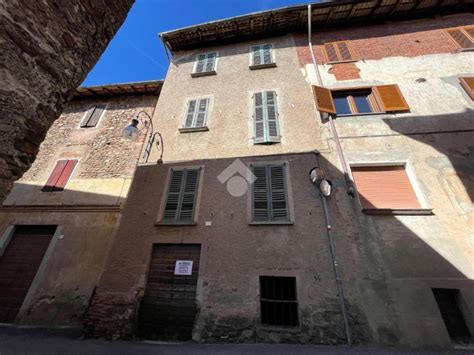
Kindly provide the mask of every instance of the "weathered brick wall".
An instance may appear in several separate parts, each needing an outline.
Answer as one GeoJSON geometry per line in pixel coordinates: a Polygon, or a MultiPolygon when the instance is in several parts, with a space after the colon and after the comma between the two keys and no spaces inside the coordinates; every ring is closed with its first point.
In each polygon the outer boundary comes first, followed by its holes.
{"type": "Polygon", "coordinates": [[[51,0],[34,1],[26,0],[2,1],[0,5],[0,40],[2,53],[0,57],[0,112],[2,123],[0,130],[0,201],[3,200],[15,180],[19,179],[33,162],[48,129],[61,112],[64,104],[70,97],[73,91],[84,79],[124,20],[134,0],[98,1],[76,1],[72,3],[61,3],[51,0]]]}
{"type": "MultiPolygon", "coordinates": [[[[349,40],[355,53],[356,58],[362,60],[374,60],[397,56],[413,57],[424,55],[443,53],[455,53],[460,49],[448,38],[442,29],[453,27],[470,25],[474,24],[474,15],[468,13],[437,18],[388,23],[377,25],[320,31],[313,33],[312,42],[318,64],[328,63],[323,51],[323,43],[332,41],[349,40]]],[[[295,36],[299,60],[302,66],[311,63],[311,57],[307,43],[307,35],[300,34],[295,36]]]]}

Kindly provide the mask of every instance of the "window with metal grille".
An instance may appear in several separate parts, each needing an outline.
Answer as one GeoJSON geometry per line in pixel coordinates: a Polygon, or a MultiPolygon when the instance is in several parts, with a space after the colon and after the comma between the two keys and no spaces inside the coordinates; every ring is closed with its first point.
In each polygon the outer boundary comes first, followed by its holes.
{"type": "Polygon", "coordinates": [[[260,294],[261,316],[261,323],[265,325],[280,326],[296,326],[299,324],[298,309],[296,286],[296,278],[290,277],[260,276],[260,294]]]}
{"type": "Polygon", "coordinates": [[[466,27],[453,28],[445,30],[451,40],[460,48],[466,50],[470,50],[474,49],[474,26],[464,26],[466,27]]]}
{"type": "Polygon", "coordinates": [[[78,160],[74,159],[68,160],[58,160],[46,183],[43,187],[41,191],[44,192],[50,192],[63,191],[74,170],[74,169],[78,162],[78,160]]]}
{"type": "Polygon", "coordinates": [[[165,205],[161,223],[169,224],[180,223],[193,223],[195,218],[195,213],[197,196],[201,169],[176,169],[172,168],[170,177],[165,205]]]}
{"type": "Polygon", "coordinates": [[[272,165],[251,166],[252,171],[256,178],[252,186],[252,222],[289,222],[290,220],[288,201],[288,193],[285,164],[272,165]]]}
{"type": "Polygon", "coordinates": [[[208,109],[210,100],[207,98],[202,99],[197,99],[188,101],[186,117],[185,116],[184,128],[194,128],[205,127],[207,122],[208,109]]]}
{"type": "Polygon", "coordinates": [[[275,91],[265,91],[261,92],[258,92],[253,95],[254,121],[254,144],[267,143],[276,143],[280,142],[280,138],[278,118],[277,96],[275,91]]]}
{"type": "Polygon", "coordinates": [[[88,110],[84,118],[81,123],[80,127],[83,128],[87,128],[96,127],[98,123],[100,118],[104,112],[106,108],[107,104],[98,104],[88,110]]]}
{"type": "Polygon", "coordinates": [[[250,69],[256,69],[262,67],[275,66],[273,51],[273,44],[263,44],[261,45],[251,46],[251,62],[250,69]]]}
{"type": "Polygon", "coordinates": [[[349,41],[340,41],[338,42],[332,42],[324,44],[324,52],[326,56],[327,62],[331,63],[336,62],[340,62],[353,61],[355,60],[355,56],[349,41]]]}
{"type": "Polygon", "coordinates": [[[197,55],[196,60],[194,71],[191,76],[199,76],[204,75],[215,74],[216,66],[217,53],[215,52],[211,52],[213,53],[201,54],[197,55]]]}

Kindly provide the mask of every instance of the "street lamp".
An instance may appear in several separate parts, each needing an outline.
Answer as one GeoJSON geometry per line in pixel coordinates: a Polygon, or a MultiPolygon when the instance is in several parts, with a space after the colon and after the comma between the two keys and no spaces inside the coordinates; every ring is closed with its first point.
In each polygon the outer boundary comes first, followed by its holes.
{"type": "Polygon", "coordinates": [[[122,137],[133,141],[137,141],[141,131],[138,126],[141,121],[145,126],[142,130],[150,126],[150,132],[145,150],[144,151],[143,157],[147,163],[152,148],[157,136],[160,140],[155,142],[158,149],[161,145],[161,149],[160,156],[157,163],[163,163],[163,159],[162,159],[164,151],[163,139],[162,135],[158,132],[154,132],[153,122],[151,117],[148,113],[144,111],[140,111],[132,120],[130,124],[123,129],[122,133],[122,137]],[[139,120],[140,114],[144,114],[148,117],[148,122],[139,120]]]}

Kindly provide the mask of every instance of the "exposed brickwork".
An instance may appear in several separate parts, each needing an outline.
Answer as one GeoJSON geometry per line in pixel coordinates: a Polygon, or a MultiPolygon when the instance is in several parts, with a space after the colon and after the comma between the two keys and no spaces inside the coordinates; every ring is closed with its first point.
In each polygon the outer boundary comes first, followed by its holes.
{"type": "Polygon", "coordinates": [[[31,180],[45,180],[49,174],[53,161],[59,158],[81,158],[76,177],[84,178],[132,177],[142,144],[129,141],[122,138],[121,133],[123,129],[137,113],[143,110],[152,116],[157,96],[123,96],[109,99],[100,99],[74,100],[69,104],[64,112],[54,123],[41,147],[35,162],[22,179],[31,180]],[[89,108],[97,103],[106,103],[108,106],[97,127],[91,128],[80,128],[81,121],[89,108]]]}
{"type": "Polygon", "coordinates": [[[357,67],[355,63],[339,63],[337,64],[333,64],[329,72],[330,73],[334,75],[338,81],[349,80],[359,79],[360,77],[359,72],[361,71],[357,67]]]}
{"type": "MultiPolygon", "coordinates": [[[[398,56],[414,57],[424,55],[443,53],[456,53],[459,49],[446,35],[442,29],[453,27],[470,25],[474,24],[474,14],[461,14],[433,19],[387,23],[379,25],[322,31],[313,34],[312,41],[316,58],[319,64],[325,64],[327,60],[323,53],[323,43],[341,40],[350,40],[355,54],[359,60],[375,60],[387,57],[398,56]]],[[[299,33],[295,37],[300,65],[311,64],[311,58],[307,44],[307,36],[299,33]]]]}
{"type": "Polygon", "coordinates": [[[2,54],[0,58],[0,111],[3,125],[0,129],[0,143],[2,150],[0,157],[0,201],[3,200],[15,180],[19,179],[33,162],[48,129],[61,111],[64,104],[70,97],[72,90],[79,86],[125,18],[134,0],[119,0],[111,2],[99,1],[76,1],[72,4],[64,4],[51,0],[36,1],[20,0],[0,2],[0,41],[2,45],[2,54]]]}

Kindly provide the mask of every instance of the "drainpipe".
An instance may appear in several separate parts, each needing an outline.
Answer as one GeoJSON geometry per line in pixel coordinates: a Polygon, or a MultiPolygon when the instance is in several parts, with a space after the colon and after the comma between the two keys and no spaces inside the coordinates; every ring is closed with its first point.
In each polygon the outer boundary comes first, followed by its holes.
{"type": "MultiPolygon", "coordinates": [[[[322,201],[322,205],[325,219],[327,235],[333,268],[341,311],[343,318],[347,343],[349,347],[352,347],[352,342],[351,331],[344,298],[344,294],[336,255],[336,251],[332,235],[332,229],[330,224],[329,213],[326,197],[318,187],[320,197],[322,201]]],[[[349,175],[346,162],[333,120],[331,115],[329,115],[329,120],[332,134],[335,140],[338,153],[343,169],[347,188],[347,193],[352,197],[354,197],[354,190],[353,183],[349,175]]],[[[319,85],[323,88],[323,83],[317,64],[316,58],[314,54],[312,42],[311,38],[312,34],[311,29],[312,16],[311,5],[308,5],[308,45],[310,50],[313,66],[314,67],[319,85]]],[[[315,152],[318,167],[320,166],[319,161],[319,152],[315,152]]]]}
{"type": "MultiPolygon", "coordinates": [[[[344,175],[345,183],[346,181],[347,194],[353,198],[355,197],[355,191],[354,184],[350,176],[347,162],[344,155],[340,141],[333,118],[331,114],[329,114],[329,123],[330,129],[336,145],[336,149],[341,163],[344,175]]],[[[312,20],[311,15],[311,5],[308,5],[308,44],[312,60],[313,66],[315,70],[317,79],[319,86],[324,87],[324,85],[320,74],[315,55],[313,50],[312,39],[312,35],[311,24],[312,20]]]]}

